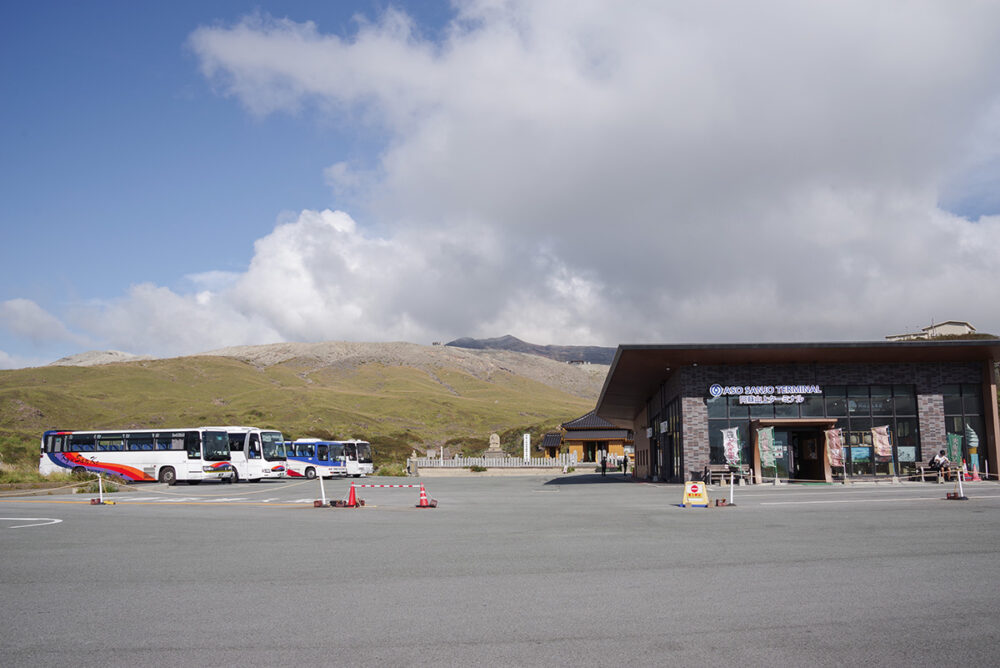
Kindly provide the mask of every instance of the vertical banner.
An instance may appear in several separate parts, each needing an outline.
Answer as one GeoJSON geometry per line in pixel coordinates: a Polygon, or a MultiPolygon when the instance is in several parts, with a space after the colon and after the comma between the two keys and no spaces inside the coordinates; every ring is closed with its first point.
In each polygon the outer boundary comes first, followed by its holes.
{"type": "Polygon", "coordinates": [[[722,429],[723,444],[726,463],[730,466],[738,468],[741,464],[741,454],[738,436],[738,427],[734,427],[726,429],[722,429]]]}
{"type": "Polygon", "coordinates": [[[531,437],[529,433],[523,433],[523,460],[526,464],[530,459],[530,447],[531,437]]]}
{"type": "Polygon", "coordinates": [[[888,431],[888,425],[874,427],[871,429],[876,459],[880,461],[890,461],[892,458],[892,448],[890,435],[888,431]]]}
{"type": "Polygon", "coordinates": [[[844,467],[843,438],[842,431],[840,428],[830,429],[825,431],[827,455],[830,465],[836,467],[844,467]]]}
{"type": "Polygon", "coordinates": [[[960,465],[962,460],[962,436],[958,434],[948,433],[947,436],[947,456],[952,465],[960,465]]]}
{"type": "Polygon", "coordinates": [[[776,466],[775,459],[774,436],[774,428],[772,427],[758,429],[758,447],[760,455],[761,468],[773,468],[776,466]]]}

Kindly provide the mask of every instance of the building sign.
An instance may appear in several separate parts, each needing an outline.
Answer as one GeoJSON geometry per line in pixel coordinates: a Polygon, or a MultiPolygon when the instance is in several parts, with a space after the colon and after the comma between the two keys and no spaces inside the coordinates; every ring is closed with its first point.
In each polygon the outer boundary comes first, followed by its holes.
{"type": "Polygon", "coordinates": [[[714,398],[725,396],[738,396],[740,405],[766,405],[778,403],[789,404],[799,404],[805,401],[805,395],[816,394],[822,394],[821,385],[777,385],[725,386],[718,384],[714,384],[709,387],[709,395],[714,398]]]}

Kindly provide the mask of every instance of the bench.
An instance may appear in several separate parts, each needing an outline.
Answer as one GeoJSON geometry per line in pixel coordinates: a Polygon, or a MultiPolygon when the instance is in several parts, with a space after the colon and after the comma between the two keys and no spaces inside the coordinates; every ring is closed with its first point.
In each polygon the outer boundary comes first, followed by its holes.
{"type": "MultiPolygon", "coordinates": [[[[715,465],[708,465],[708,484],[713,485],[717,485],[730,480],[731,467],[727,464],[715,465]]],[[[738,468],[740,469],[732,471],[734,481],[742,480],[747,481],[750,479],[750,469],[749,465],[743,465],[738,468]]]]}
{"type": "MultiPolygon", "coordinates": [[[[915,468],[919,476],[920,482],[926,482],[925,476],[930,476],[939,483],[944,483],[944,477],[941,470],[933,468],[928,464],[920,463],[916,463],[915,468]]],[[[910,477],[916,478],[916,474],[910,477]]]]}

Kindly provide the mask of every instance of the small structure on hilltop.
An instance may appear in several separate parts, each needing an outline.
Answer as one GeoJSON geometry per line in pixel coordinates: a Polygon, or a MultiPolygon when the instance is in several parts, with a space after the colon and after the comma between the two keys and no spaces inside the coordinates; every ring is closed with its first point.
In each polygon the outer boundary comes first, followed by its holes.
{"type": "Polygon", "coordinates": [[[920,332],[892,335],[884,337],[890,341],[926,340],[938,337],[947,336],[964,336],[976,334],[976,329],[970,323],[963,321],[946,321],[935,324],[922,328],[920,332]]]}

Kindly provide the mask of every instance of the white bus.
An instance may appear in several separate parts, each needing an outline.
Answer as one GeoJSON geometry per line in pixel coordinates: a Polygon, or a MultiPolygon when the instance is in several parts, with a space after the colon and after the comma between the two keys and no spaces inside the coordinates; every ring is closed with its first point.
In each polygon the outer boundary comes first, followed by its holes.
{"type": "Polygon", "coordinates": [[[277,479],[284,478],[286,474],[286,462],[282,432],[243,426],[213,426],[206,429],[225,431],[228,436],[230,460],[232,467],[232,481],[244,480],[258,482],[263,479],[277,479]]]}
{"type": "Polygon", "coordinates": [[[44,475],[56,472],[90,472],[116,476],[133,481],[159,481],[172,485],[179,481],[197,484],[204,480],[229,480],[231,475],[229,444],[226,431],[204,428],[183,428],[179,429],[74,431],[64,430],[51,430],[44,433],[41,442],[39,472],[44,475]]]}
{"type": "Polygon", "coordinates": [[[374,469],[373,465],[372,450],[369,442],[354,439],[356,440],[343,441],[346,462],[347,464],[347,475],[353,477],[361,477],[372,475],[374,469]]]}
{"type": "Polygon", "coordinates": [[[347,476],[358,477],[371,474],[373,470],[370,444],[359,440],[339,441],[331,441],[312,438],[302,438],[295,441],[285,443],[287,460],[287,476],[292,477],[301,477],[311,479],[317,477],[347,476]]]}

